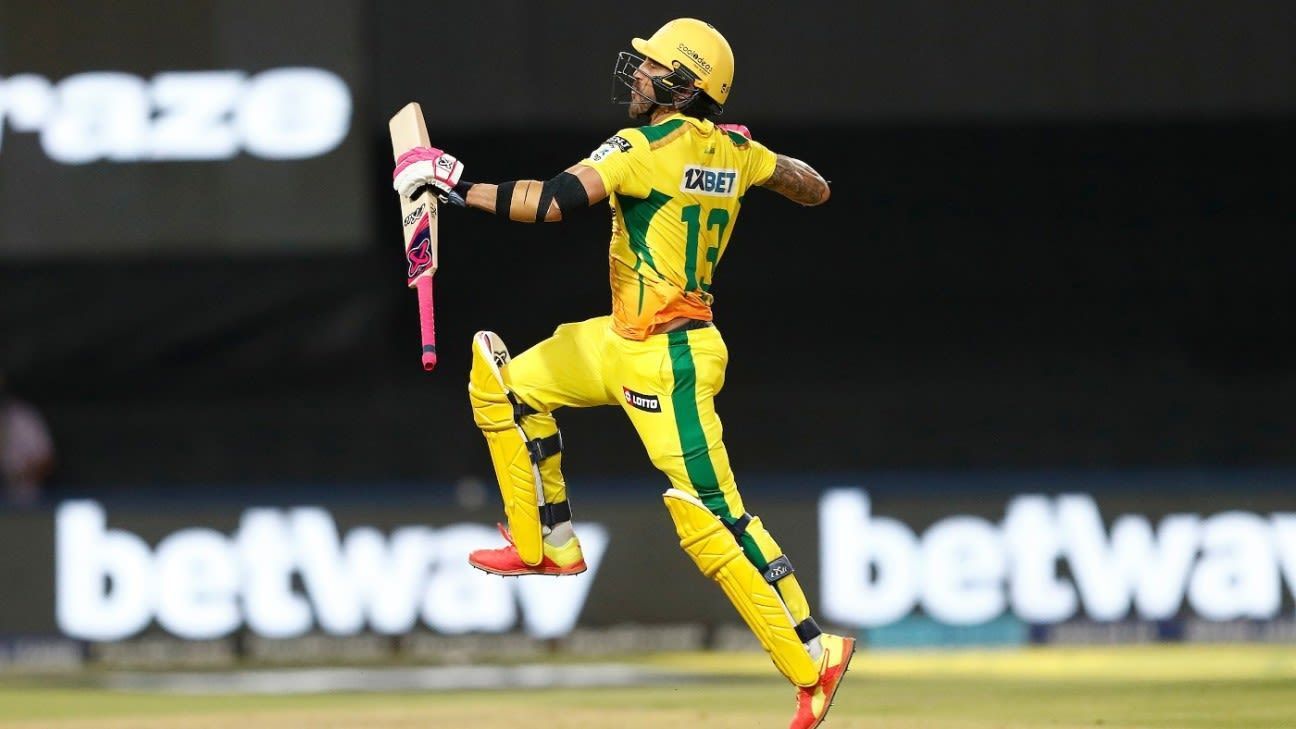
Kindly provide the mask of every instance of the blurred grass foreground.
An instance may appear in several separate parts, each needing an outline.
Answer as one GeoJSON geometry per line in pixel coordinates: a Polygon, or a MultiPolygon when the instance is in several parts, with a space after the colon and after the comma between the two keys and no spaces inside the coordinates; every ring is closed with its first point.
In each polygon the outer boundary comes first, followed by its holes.
{"type": "MultiPolygon", "coordinates": [[[[605,680],[594,686],[554,688],[541,677],[562,677],[581,665],[559,661],[501,668],[499,686],[478,681],[472,689],[427,690],[417,685],[418,667],[346,669],[375,680],[370,690],[311,691],[308,683],[286,682],[281,692],[223,690],[231,673],[157,674],[95,670],[57,677],[13,674],[0,678],[0,726],[26,729],[66,727],[277,729],[281,727],[472,727],[476,729],[509,729],[534,723],[539,715],[551,728],[782,727],[791,715],[792,694],[760,653],[637,654],[593,667],[605,680]],[[193,690],[206,684],[214,691],[193,690]]],[[[825,726],[836,728],[1032,729],[1048,727],[1289,729],[1296,726],[1296,652],[1285,646],[1160,645],[1150,646],[973,651],[861,652],[825,726]]],[[[263,686],[277,674],[301,676],[309,671],[255,671],[253,686],[263,686]]],[[[481,666],[460,668],[466,675],[481,666]]]]}

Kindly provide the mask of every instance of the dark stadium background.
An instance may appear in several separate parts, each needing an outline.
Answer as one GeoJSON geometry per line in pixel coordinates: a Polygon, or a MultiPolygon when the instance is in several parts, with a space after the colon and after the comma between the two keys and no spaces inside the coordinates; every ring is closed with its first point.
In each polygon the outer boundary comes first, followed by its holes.
{"type": "MultiPolygon", "coordinates": [[[[125,252],[79,223],[78,209],[112,203],[123,216],[156,215],[170,188],[205,178],[224,163],[178,164],[154,187],[131,164],[62,168],[38,155],[35,136],[6,130],[0,168],[0,320],[0,362],[14,391],[42,408],[60,452],[49,495],[215,494],[234,487],[390,485],[398,498],[490,473],[485,450],[471,420],[465,389],[470,334],[489,327],[519,352],[563,322],[606,313],[606,207],[559,225],[523,226],[456,209],[443,214],[438,289],[439,369],[420,372],[414,295],[405,290],[385,119],[409,99],[423,102],[434,142],[466,161],[468,179],[546,178],[581,158],[626,122],[608,100],[614,54],[673,15],[701,15],[727,34],[739,60],[727,121],[745,123],[770,147],[808,161],[834,183],[829,205],[805,210],[765,192],[752,193],[715,282],[716,317],[732,352],[727,387],[718,402],[738,480],[780,473],[851,474],[879,471],[1201,469],[1296,467],[1294,294],[1296,77],[1293,5],[1258,3],[928,1],[915,3],[626,4],[574,3],[120,3],[0,4],[0,75],[118,69],[147,78],[160,70],[318,65],[346,77],[356,104],[342,162],[284,168],[266,194],[292,194],[258,212],[269,231],[356,202],[339,235],[279,236],[261,248],[232,247],[219,230],[179,224],[167,240],[125,252]],[[60,213],[37,237],[61,242],[46,252],[12,224],[34,209],[60,213]]],[[[561,412],[574,498],[585,481],[624,476],[656,484],[641,447],[619,412],[561,412]]],[[[245,178],[279,164],[237,159],[245,178]]]]}

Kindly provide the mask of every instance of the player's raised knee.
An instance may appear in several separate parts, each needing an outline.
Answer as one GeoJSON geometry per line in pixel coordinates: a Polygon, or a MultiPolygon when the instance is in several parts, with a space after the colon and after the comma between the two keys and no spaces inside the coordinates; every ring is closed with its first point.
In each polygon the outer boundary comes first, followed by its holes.
{"type": "Polygon", "coordinates": [[[474,335],[472,349],[472,362],[468,389],[475,420],[481,429],[491,431],[514,427],[515,415],[508,384],[506,367],[510,358],[507,348],[495,332],[481,331],[474,335]]]}

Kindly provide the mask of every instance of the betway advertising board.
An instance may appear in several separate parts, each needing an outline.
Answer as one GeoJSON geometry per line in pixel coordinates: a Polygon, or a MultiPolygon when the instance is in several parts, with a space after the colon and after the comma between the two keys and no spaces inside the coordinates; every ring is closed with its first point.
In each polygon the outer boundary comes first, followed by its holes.
{"type": "MultiPolygon", "coordinates": [[[[1,569],[10,588],[0,606],[0,632],[57,634],[90,641],[118,641],[156,630],[182,639],[205,640],[243,633],[274,639],[305,635],[523,633],[536,638],[563,637],[575,628],[638,623],[735,623],[737,617],[718,589],[700,576],[676,544],[673,527],[654,496],[600,503],[594,488],[585,502],[576,500],[577,527],[590,569],[581,577],[505,579],[476,572],[465,561],[469,550],[502,544],[488,513],[437,507],[280,506],[206,510],[114,506],[90,500],[63,501],[49,514],[0,513],[1,569]]],[[[899,498],[854,487],[788,492],[747,498],[789,555],[822,623],[871,629],[921,614],[943,625],[976,625],[1007,617],[1039,626],[1073,621],[1273,619],[1290,612],[1296,589],[1296,509],[1284,510],[1282,496],[1249,502],[1278,509],[1173,509],[1174,493],[1165,494],[1155,514],[1130,512],[1127,499],[1079,493],[1005,495],[971,509],[944,511],[948,498],[899,498]]]]}
{"type": "Polygon", "coordinates": [[[819,502],[821,612],[828,620],[865,627],[887,625],[919,609],[942,623],[975,626],[1009,612],[1026,623],[1051,624],[1082,616],[1098,621],[1171,619],[1184,610],[1207,620],[1264,619],[1278,617],[1283,603],[1282,581],[1296,597],[1296,512],[1264,515],[1237,510],[1215,514],[1175,513],[1156,521],[1140,514],[1120,514],[1108,529],[1095,499],[1086,494],[1025,495],[1012,498],[1000,523],[962,514],[944,517],[919,534],[901,521],[871,512],[868,495],[862,490],[840,489],[824,493],[819,502]]]}
{"type": "Polygon", "coordinates": [[[441,528],[405,525],[386,535],[371,527],[357,527],[341,538],[330,513],[321,507],[247,510],[232,536],[202,526],[186,528],[169,535],[151,549],[143,539],[125,530],[107,529],[105,509],[91,501],[62,504],[56,517],[57,615],[60,630],[72,637],[101,641],[127,638],[145,629],[154,619],[165,630],[181,638],[213,640],[245,627],[264,638],[300,637],[317,627],[333,635],[353,635],[367,628],[383,634],[406,634],[419,622],[440,633],[507,632],[520,625],[535,637],[558,637],[573,629],[607,545],[607,531],[598,524],[582,524],[581,536],[589,571],[568,581],[491,579],[469,566],[463,556],[501,539],[495,529],[475,524],[454,524],[441,528]],[[294,575],[299,576],[302,590],[294,588],[294,575]]]}

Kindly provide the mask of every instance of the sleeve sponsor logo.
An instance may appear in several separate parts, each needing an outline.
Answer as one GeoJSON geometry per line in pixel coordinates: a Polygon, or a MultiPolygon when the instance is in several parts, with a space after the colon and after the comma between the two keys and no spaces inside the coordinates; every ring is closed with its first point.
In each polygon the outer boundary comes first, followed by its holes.
{"type": "Polygon", "coordinates": [[[654,395],[647,395],[636,392],[623,386],[623,393],[626,403],[635,408],[648,412],[657,413],[661,413],[661,405],[658,396],[654,395]]]}
{"type": "Polygon", "coordinates": [[[590,159],[596,162],[600,161],[609,154],[616,151],[625,152],[629,152],[633,145],[626,139],[618,135],[608,139],[599,147],[590,154],[590,159]]]}
{"type": "Polygon", "coordinates": [[[737,171],[733,169],[723,169],[689,165],[684,168],[680,190],[689,193],[712,196],[732,197],[736,195],[736,181],[737,171]]]}

